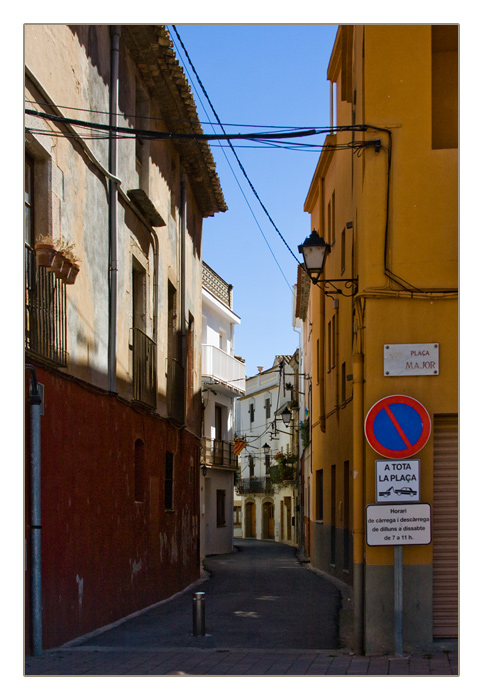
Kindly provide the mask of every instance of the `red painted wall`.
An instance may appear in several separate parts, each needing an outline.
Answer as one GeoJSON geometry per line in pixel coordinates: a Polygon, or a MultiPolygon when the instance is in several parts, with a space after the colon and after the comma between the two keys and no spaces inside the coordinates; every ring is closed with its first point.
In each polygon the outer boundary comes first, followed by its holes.
{"type": "MultiPolygon", "coordinates": [[[[199,443],[196,437],[169,424],[166,420],[57,374],[38,367],[37,378],[45,386],[44,413],[41,419],[42,582],[43,612],[43,649],[53,647],[103,626],[172,595],[199,578],[199,443]],[[135,442],[138,438],[144,442],[145,465],[144,476],[144,502],[136,502],[134,496],[135,442]],[[174,452],[174,507],[171,512],[164,509],[165,451],[174,452]]],[[[26,400],[26,527],[27,550],[26,593],[26,653],[29,653],[29,503],[29,404],[26,400]]]]}

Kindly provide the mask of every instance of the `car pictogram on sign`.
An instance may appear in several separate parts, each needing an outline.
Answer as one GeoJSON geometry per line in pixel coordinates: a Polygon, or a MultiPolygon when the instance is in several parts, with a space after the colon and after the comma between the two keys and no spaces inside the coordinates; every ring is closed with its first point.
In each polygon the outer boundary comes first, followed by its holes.
{"type": "Polygon", "coordinates": [[[417,496],[417,492],[412,489],[409,487],[403,487],[399,489],[395,489],[395,493],[399,495],[417,496]]]}

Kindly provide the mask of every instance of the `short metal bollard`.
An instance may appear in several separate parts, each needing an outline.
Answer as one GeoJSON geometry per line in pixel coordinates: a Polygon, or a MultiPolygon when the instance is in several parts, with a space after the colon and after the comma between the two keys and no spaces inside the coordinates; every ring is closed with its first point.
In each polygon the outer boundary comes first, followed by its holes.
{"type": "Polygon", "coordinates": [[[205,592],[197,592],[193,594],[193,636],[205,636],[205,592]]]}

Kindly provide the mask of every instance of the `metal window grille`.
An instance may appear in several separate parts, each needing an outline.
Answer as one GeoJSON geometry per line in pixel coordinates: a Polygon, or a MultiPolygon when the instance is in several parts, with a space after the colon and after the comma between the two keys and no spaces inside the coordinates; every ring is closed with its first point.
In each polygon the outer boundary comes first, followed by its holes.
{"type": "Polygon", "coordinates": [[[133,399],[152,407],[156,407],[157,376],[156,367],[156,344],[144,332],[137,328],[133,328],[133,399]]]}
{"type": "Polygon", "coordinates": [[[67,343],[66,290],[64,281],[56,278],[55,274],[44,267],[35,265],[35,251],[26,242],[26,263],[25,276],[26,288],[25,347],[30,352],[52,361],[61,366],[66,366],[67,354],[67,343]]]}

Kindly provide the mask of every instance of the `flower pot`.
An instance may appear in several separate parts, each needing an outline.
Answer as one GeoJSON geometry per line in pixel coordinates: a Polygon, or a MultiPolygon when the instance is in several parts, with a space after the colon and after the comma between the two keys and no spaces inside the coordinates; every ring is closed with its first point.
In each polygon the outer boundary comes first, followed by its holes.
{"type": "Polygon", "coordinates": [[[63,256],[62,257],[62,263],[59,268],[54,270],[55,274],[58,279],[66,280],[72,267],[72,262],[63,256]]]}
{"type": "Polygon", "coordinates": [[[53,259],[48,269],[56,274],[60,279],[65,259],[63,254],[57,250],[53,259]]]}
{"type": "Polygon", "coordinates": [[[48,244],[39,243],[35,245],[36,261],[38,266],[41,266],[50,268],[57,252],[52,244],[48,244]]]}
{"type": "Polygon", "coordinates": [[[65,284],[69,284],[70,285],[75,283],[75,280],[80,269],[79,266],[74,263],[71,263],[71,266],[65,279],[65,284]]]}

